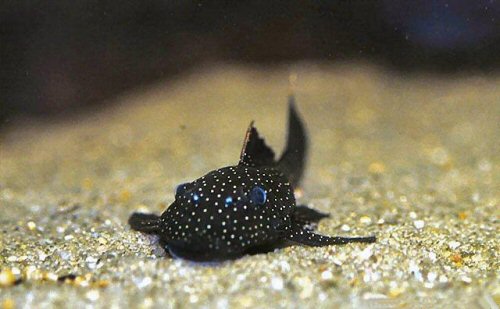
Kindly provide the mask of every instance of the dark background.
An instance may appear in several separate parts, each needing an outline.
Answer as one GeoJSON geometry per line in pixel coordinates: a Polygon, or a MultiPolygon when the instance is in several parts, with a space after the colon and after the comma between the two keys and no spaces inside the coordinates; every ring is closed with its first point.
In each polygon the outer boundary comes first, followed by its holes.
{"type": "Polygon", "coordinates": [[[162,79],[172,78],[197,66],[217,62],[239,62],[263,66],[287,63],[299,60],[316,60],[329,61],[364,60],[383,65],[401,74],[425,71],[443,75],[464,74],[496,74],[500,65],[500,4],[498,0],[356,1],[112,1],[79,0],[68,1],[5,0],[0,2],[0,123],[11,123],[23,115],[48,118],[59,117],[75,112],[96,110],[107,100],[129,89],[162,79]]]}

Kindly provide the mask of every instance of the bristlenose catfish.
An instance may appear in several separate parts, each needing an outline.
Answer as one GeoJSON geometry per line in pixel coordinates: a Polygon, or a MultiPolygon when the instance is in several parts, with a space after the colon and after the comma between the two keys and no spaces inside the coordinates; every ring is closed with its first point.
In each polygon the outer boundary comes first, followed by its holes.
{"type": "Polygon", "coordinates": [[[356,242],[371,243],[377,239],[373,236],[365,237],[335,237],[325,236],[315,233],[311,227],[322,219],[330,216],[303,205],[297,206],[294,193],[303,173],[308,143],[304,126],[299,116],[292,96],[289,100],[288,134],[286,147],[280,159],[276,160],[273,152],[259,135],[252,122],[247,130],[238,164],[215,170],[191,182],[182,184],[177,187],[174,202],[159,216],[153,214],[133,213],[128,221],[132,229],[146,233],[158,235],[161,243],[172,256],[195,261],[220,261],[237,258],[245,254],[265,252],[291,244],[299,244],[309,246],[326,246],[356,242]]]}

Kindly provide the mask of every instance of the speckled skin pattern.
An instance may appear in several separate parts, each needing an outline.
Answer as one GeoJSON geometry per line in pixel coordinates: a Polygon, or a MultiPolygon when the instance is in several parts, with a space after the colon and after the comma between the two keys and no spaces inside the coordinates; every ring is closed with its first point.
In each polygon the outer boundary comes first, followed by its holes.
{"type": "Polygon", "coordinates": [[[223,168],[209,173],[188,185],[189,190],[183,194],[177,195],[175,203],[164,212],[161,219],[165,227],[160,232],[171,236],[174,240],[179,239],[181,243],[177,245],[187,249],[192,248],[201,253],[206,252],[223,252],[229,256],[237,255],[256,245],[260,245],[276,241],[282,238],[283,233],[289,230],[291,225],[291,216],[296,203],[291,186],[279,171],[269,168],[259,169],[241,166],[223,168]],[[267,200],[264,205],[258,205],[249,198],[249,192],[256,186],[266,189],[267,200]],[[192,201],[195,195],[199,196],[199,202],[192,201]],[[233,198],[230,204],[226,200],[229,196],[233,198]]]}

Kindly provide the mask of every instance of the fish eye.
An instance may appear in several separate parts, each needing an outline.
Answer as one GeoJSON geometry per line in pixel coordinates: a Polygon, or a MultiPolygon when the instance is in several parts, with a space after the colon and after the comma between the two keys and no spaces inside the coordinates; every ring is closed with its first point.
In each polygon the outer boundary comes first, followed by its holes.
{"type": "Polygon", "coordinates": [[[258,205],[262,205],[266,202],[267,198],[267,193],[262,187],[256,186],[254,187],[253,187],[250,193],[250,198],[252,202],[258,205]]]}
{"type": "Polygon", "coordinates": [[[175,193],[176,197],[181,195],[185,193],[187,190],[189,183],[183,183],[179,185],[178,185],[175,190],[175,193]]]}
{"type": "Polygon", "coordinates": [[[193,202],[197,203],[198,202],[200,197],[199,196],[199,195],[195,193],[192,197],[193,202]]]}
{"type": "Polygon", "coordinates": [[[233,201],[233,200],[231,196],[227,196],[229,197],[226,197],[225,201],[225,205],[228,206],[232,205],[233,201]]]}

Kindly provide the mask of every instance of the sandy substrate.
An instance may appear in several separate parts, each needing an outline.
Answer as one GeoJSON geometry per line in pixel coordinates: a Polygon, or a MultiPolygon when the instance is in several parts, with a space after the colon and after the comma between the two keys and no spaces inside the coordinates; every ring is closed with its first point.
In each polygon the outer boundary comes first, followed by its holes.
{"type": "Polygon", "coordinates": [[[429,76],[403,76],[360,65],[331,66],[304,64],[282,69],[259,70],[237,67],[215,67],[117,99],[119,103],[101,113],[57,122],[7,128],[0,142],[0,308],[35,307],[152,307],[231,307],[256,308],[287,307],[344,308],[369,306],[407,308],[438,306],[472,308],[495,308],[500,302],[499,259],[500,245],[499,203],[500,199],[500,77],[471,76],[448,78],[429,76]],[[154,238],[130,230],[126,223],[131,211],[140,210],[161,213],[174,199],[174,186],[217,168],[236,163],[246,128],[252,119],[269,144],[279,153],[284,143],[289,72],[296,74],[296,94],[299,108],[307,124],[312,144],[300,202],[331,213],[332,217],[320,223],[319,232],[330,235],[378,235],[377,243],[313,248],[296,246],[213,266],[195,264],[167,257],[154,238]]]}

